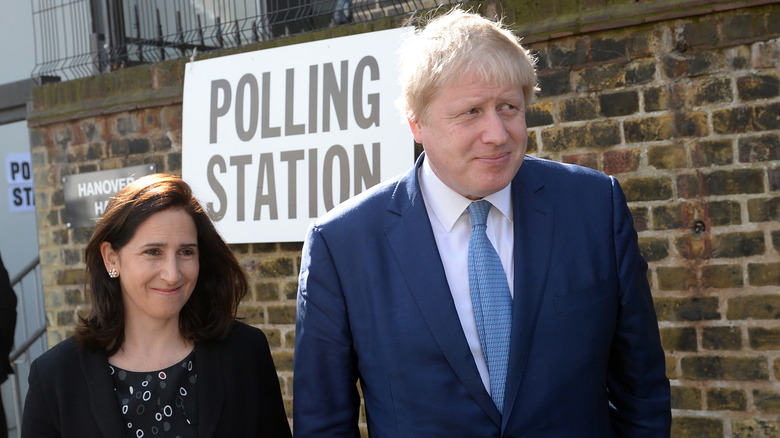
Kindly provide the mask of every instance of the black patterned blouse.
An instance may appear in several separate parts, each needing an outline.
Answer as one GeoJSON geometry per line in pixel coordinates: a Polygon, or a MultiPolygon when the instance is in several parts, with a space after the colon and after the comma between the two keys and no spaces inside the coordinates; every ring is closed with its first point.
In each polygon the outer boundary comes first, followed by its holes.
{"type": "Polygon", "coordinates": [[[193,351],[181,362],[166,369],[154,372],[131,372],[109,365],[122,415],[127,425],[127,438],[156,438],[160,437],[183,438],[197,437],[197,424],[196,375],[193,351]]]}

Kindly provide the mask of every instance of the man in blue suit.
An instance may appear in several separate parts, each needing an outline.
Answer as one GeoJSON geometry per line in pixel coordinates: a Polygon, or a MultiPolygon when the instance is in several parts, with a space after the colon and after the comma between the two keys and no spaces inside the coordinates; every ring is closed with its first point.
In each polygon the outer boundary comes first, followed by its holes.
{"type": "Polygon", "coordinates": [[[311,226],[304,246],[298,292],[293,415],[296,437],[359,437],[359,380],[369,434],[373,437],[668,437],[671,423],[669,386],[645,264],[638,250],[637,237],[623,193],[616,179],[591,170],[525,156],[528,139],[524,113],[536,87],[535,63],[513,34],[495,22],[456,9],[419,30],[402,48],[401,76],[405,111],[415,138],[425,150],[409,173],[381,185],[335,208],[311,226]]]}

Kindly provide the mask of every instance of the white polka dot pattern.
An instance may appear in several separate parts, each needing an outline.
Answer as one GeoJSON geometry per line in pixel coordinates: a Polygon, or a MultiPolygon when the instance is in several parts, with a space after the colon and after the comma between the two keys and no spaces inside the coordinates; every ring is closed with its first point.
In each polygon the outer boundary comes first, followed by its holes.
{"type": "Polygon", "coordinates": [[[189,356],[179,363],[166,369],[154,372],[130,372],[111,365],[109,366],[119,404],[128,429],[127,438],[192,438],[197,437],[197,407],[195,394],[197,378],[193,362],[195,357],[194,350],[189,356]]]}

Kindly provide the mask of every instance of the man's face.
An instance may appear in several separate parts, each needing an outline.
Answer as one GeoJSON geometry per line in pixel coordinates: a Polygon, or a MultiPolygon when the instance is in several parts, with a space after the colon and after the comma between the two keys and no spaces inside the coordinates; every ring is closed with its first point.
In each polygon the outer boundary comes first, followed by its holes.
{"type": "Polygon", "coordinates": [[[428,117],[426,121],[409,122],[416,142],[422,143],[433,171],[445,184],[460,194],[470,199],[479,199],[501,190],[509,184],[521,165],[526,151],[528,138],[525,117],[525,102],[522,88],[513,86],[497,86],[486,83],[477,75],[469,74],[444,86],[428,107],[428,117]]]}

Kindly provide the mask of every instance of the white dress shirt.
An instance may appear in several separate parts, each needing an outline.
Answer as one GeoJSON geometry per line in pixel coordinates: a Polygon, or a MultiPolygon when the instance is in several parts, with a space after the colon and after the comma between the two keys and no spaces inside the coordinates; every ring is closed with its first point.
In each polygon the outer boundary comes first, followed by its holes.
{"type": "MultiPolygon", "coordinates": [[[[490,393],[489,373],[478,336],[470,293],[468,270],[468,246],[471,229],[471,220],[467,208],[472,201],[456,192],[443,183],[433,172],[426,158],[418,173],[422,193],[436,242],[459,319],[485,388],[490,393]]],[[[484,198],[492,204],[487,221],[487,236],[496,249],[507,277],[510,292],[514,297],[513,282],[514,275],[513,264],[513,216],[511,202],[511,184],[501,190],[484,198]]]]}

